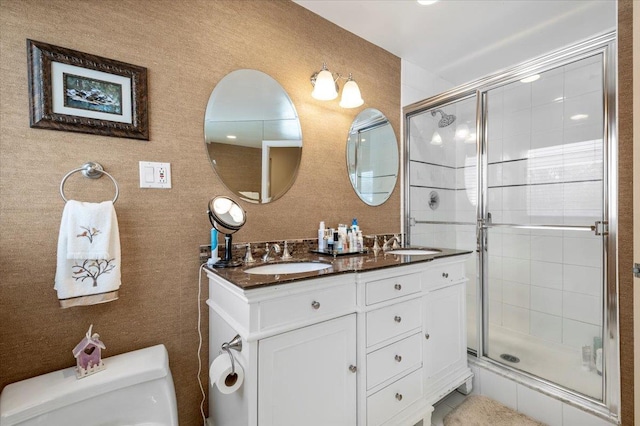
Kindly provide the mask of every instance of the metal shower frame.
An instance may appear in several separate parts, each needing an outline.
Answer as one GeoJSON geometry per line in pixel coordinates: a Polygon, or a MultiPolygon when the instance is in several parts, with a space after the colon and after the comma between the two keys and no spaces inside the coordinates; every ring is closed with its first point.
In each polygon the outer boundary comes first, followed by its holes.
{"type": "MultiPolygon", "coordinates": [[[[403,108],[404,124],[404,170],[406,175],[410,169],[410,120],[413,116],[435,108],[440,108],[476,96],[476,122],[478,170],[478,189],[477,222],[444,222],[428,221],[432,224],[475,225],[478,232],[478,277],[481,278],[477,298],[478,351],[469,350],[474,363],[533,389],[588,411],[597,416],[615,422],[619,420],[620,401],[619,328],[617,262],[618,202],[617,165],[618,157],[616,120],[617,116],[617,93],[616,32],[612,31],[503,70],[410,105],[403,108]],[[513,368],[484,356],[486,347],[483,339],[488,333],[488,295],[484,288],[488,282],[485,251],[487,247],[485,238],[487,225],[486,194],[487,171],[486,132],[486,93],[490,90],[518,80],[534,73],[538,73],[598,54],[603,54],[603,97],[604,119],[603,140],[604,144],[603,201],[603,220],[608,226],[608,234],[603,236],[603,274],[604,278],[603,305],[603,337],[604,361],[602,401],[583,395],[552,382],[513,368]]],[[[410,217],[410,181],[404,178],[404,212],[403,229],[407,243],[411,243],[408,229],[417,222],[410,217]]],[[[589,229],[598,232],[598,224],[589,229]]],[[[583,227],[561,227],[574,229],[583,227]]]]}

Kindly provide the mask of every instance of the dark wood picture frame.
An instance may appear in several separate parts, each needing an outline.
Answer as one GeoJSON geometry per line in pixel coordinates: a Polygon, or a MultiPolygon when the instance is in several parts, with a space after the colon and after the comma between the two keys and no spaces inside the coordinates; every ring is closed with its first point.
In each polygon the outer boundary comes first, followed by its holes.
{"type": "MultiPolygon", "coordinates": [[[[146,68],[65,48],[27,39],[28,68],[30,115],[30,127],[46,129],[78,132],[108,136],[149,140],[147,74],[146,68]],[[62,83],[64,75],[104,86],[119,86],[116,81],[125,83],[116,101],[109,97],[109,102],[120,102],[119,111],[124,109],[124,113],[116,114],[94,111],[88,103],[86,108],[76,107],[67,108],[66,80],[62,83]],[[80,77],[51,70],[53,65],[86,73],[80,77]],[[64,105],[60,104],[60,99],[64,99],[64,105]],[[96,78],[92,74],[100,76],[96,78]]],[[[98,91],[103,98],[106,97],[98,91]]]]}

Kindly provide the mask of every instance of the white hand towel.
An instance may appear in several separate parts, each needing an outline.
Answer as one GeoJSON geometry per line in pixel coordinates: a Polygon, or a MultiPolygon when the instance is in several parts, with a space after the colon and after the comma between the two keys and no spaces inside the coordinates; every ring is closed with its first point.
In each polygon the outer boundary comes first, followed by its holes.
{"type": "Polygon", "coordinates": [[[121,282],[121,256],[118,223],[112,201],[97,204],[93,203],[85,203],[69,200],[63,212],[60,229],[58,242],[57,265],[54,288],[57,292],[61,307],[65,308],[73,306],[88,305],[107,302],[118,298],[118,292],[121,282]],[[70,246],[76,256],[80,253],[88,253],[89,256],[78,258],[69,258],[70,246]],[[83,245],[69,240],[89,240],[89,235],[93,241],[83,245]],[[74,226],[86,226],[82,233],[69,228],[74,226]],[[99,246],[97,251],[92,245],[99,241],[99,246]],[[84,218],[92,223],[83,222],[84,218]],[[85,230],[87,234],[83,236],[85,230]]]}
{"type": "Polygon", "coordinates": [[[61,232],[66,226],[67,238],[66,259],[108,259],[112,257],[109,252],[110,248],[111,228],[115,215],[115,211],[112,200],[99,203],[92,203],[69,200],[64,207],[61,226],[61,232]]]}

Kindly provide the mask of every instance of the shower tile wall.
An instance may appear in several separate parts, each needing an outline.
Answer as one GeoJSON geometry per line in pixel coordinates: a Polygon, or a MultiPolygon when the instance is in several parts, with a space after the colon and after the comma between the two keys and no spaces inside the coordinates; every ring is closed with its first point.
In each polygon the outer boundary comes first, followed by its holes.
{"type": "MultiPolygon", "coordinates": [[[[602,133],[602,75],[598,56],[543,73],[540,79],[532,83],[517,82],[489,92],[488,117],[488,207],[494,223],[576,225],[591,225],[602,218],[602,133]]],[[[490,228],[489,234],[489,318],[490,324],[577,349],[593,342],[593,337],[602,335],[602,239],[589,232],[490,228]]],[[[437,221],[475,223],[477,197],[476,152],[474,130],[476,97],[442,107],[447,114],[455,114],[458,120],[442,130],[436,125],[440,116],[432,117],[430,110],[410,120],[410,182],[410,216],[417,221],[437,221]],[[439,195],[439,206],[434,210],[428,205],[433,191],[439,195]],[[442,144],[431,143],[435,131],[441,135],[442,144]]],[[[417,224],[409,228],[410,244],[476,250],[476,225],[417,224]]],[[[468,346],[475,349],[477,301],[476,257],[472,256],[467,263],[468,346]]]]}
{"type": "MultiPolygon", "coordinates": [[[[442,108],[445,113],[456,115],[456,122],[444,128],[438,128],[439,113],[434,117],[428,111],[411,120],[409,132],[410,156],[409,173],[410,195],[410,216],[417,221],[457,222],[466,224],[417,224],[409,228],[411,244],[432,247],[456,248],[476,251],[476,235],[475,230],[477,195],[476,142],[475,132],[476,110],[476,97],[471,97],[442,108]],[[439,197],[439,205],[433,209],[429,204],[433,192],[439,197]],[[432,143],[435,131],[442,139],[442,144],[432,143]]],[[[475,348],[477,265],[476,256],[471,256],[466,263],[466,274],[469,279],[467,286],[468,346],[475,348]]]]}

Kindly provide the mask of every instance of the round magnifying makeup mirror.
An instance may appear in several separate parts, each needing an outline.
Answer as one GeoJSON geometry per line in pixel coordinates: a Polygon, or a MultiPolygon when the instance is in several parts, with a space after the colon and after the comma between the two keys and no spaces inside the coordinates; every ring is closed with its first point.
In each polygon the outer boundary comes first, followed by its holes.
{"type": "Polygon", "coordinates": [[[396,184],[399,165],[399,153],[397,141],[394,131],[386,116],[377,109],[368,108],[358,114],[352,124],[348,136],[346,152],[348,173],[353,188],[362,201],[371,206],[377,206],[383,204],[391,195],[396,184]]]}
{"type": "Polygon", "coordinates": [[[246,213],[235,201],[228,197],[224,196],[218,196],[210,200],[208,207],[208,214],[210,222],[215,229],[225,235],[225,251],[224,258],[213,265],[215,267],[233,267],[240,266],[241,261],[232,261],[232,234],[238,231],[246,222],[246,213]]]}

